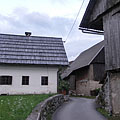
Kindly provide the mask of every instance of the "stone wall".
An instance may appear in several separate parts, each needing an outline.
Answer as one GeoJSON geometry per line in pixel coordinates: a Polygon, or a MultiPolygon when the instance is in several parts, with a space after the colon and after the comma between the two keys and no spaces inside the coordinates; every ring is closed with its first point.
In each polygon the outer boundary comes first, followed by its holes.
{"type": "Polygon", "coordinates": [[[47,120],[48,117],[52,115],[57,108],[63,103],[64,103],[64,102],[69,100],[69,96],[65,96],[60,94],[58,95],[56,95],[49,98],[44,101],[36,106],[36,107],[28,117],[26,120],[47,120]]]}
{"type": "Polygon", "coordinates": [[[102,84],[99,84],[99,81],[95,81],[91,80],[89,81],[90,87],[90,91],[97,89],[102,87],[102,84]]]}
{"type": "Polygon", "coordinates": [[[77,81],[76,82],[76,92],[79,96],[79,93],[81,95],[90,96],[91,94],[90,93],[91,91],[96,89],[101,88],[102,85],[101,84],[100,85],[98,81],[88,80],[79,80],[77,81]]]}
{"type": "Polygon", "coordinates": [[[104,81],[105,82],[102,88],[102,90],[99,95],[97,101],[97,103],[101,105],[103,107],[111,114],[116,114],[120,115],[120,72],[115,73],[109,72],[109,73],[104,81]]]}
{"type": "Polygon", "coordinates": [[[116,72],[118,73],[111,73],[110,76],[110,83],[111,95],[110,98],[111,96],[111,100],[112,110],[113,114],[119,114],[120,116],[120,72],[116,72]]]}
{"type": "Polygon", "coordinates": [[[99,106],[103,108],[109,113],[111,114],[111,110],[112,110],[111,106],[110,93],[110,83],[107,77],[104,81],[104,83],[100,91],[98,96],[96,97],[96,101],[99,106]]]}
{"type": "Polygon", "coordinates": [[[90,87],[89,89],[90,85],[89,87],[89,81],[87,80],[79,80],[77,81],[76,82],[76,91],[77,95],[84,95],[82,96],[86,95],[84,96],[90,96],[90,87]]]}
{"type": "Polygon", "coordinates": [[[103,86],[103,92],[102,90],[103,94],[105,103],[105,107],[106,111],[110,112],[110,92],[109,83],[108,79],[106,79],[105,84],[103,86]]]}

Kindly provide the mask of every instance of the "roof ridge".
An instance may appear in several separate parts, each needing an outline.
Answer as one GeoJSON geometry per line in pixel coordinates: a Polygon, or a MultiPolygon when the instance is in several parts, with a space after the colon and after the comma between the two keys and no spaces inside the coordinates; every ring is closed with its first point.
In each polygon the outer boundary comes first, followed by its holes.
{"type": "MultiPolygon", "coordinates": [[[[104,40],[100,41],[102,42],[97,43],[91,47],[90,47],[84,51],[79,54],[79,55],[85,52],[90,50],[91,49],[104,42],[104,40]]],[[[104,46],[104,45],[103,44],[103,46],[104,46]]]]}
{"type": "MultiPolygon", "coordinates": [[[[32,37],[41,38],[45,38],[58,39],[62,39],[62,37],[57,37],[45,36],[40,36],[34,35],[36,36],[29,36],[29,38],[32,37]]],[[[28,36],[21,34],[22,35],[14,34],[9,34],[5,33],[7,34],[0,33],[0,37],[2,35],[6,36],[10,36],[23,37],[28,37],[28,36]]]]}

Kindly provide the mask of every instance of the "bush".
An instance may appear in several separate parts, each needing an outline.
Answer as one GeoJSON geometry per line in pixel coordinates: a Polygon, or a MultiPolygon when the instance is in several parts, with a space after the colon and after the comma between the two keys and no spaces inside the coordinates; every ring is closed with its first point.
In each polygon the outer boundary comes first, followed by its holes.
{"type": "Polygon", "coordinates": [[[59,90],[62,90],[60,91],[64,90],[69,91],[69,82],[64,80],[60,80],[59,83],[59,90]]]}
{"type": "Polygon", "coordinates": [[[69,89],[70,87],[69,82],[62,79],[61,78],[60,74],[59,76],[59,84],[58,88],[60,93],[63,93],[64,90],[65,93],[64,94],[68,93],[67,94],[69,93],[69,89]]]}

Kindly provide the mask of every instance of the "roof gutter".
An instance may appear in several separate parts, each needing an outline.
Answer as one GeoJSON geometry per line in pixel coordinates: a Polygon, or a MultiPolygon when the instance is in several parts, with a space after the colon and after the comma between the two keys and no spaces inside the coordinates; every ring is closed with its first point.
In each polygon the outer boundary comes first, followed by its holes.
{"type": "Polygon", "coordinates": [[[91,29],[80,27],[79,26],[79,30],[82,30],[83,33],[94,34],[100,35],[104,35],[104,31],[97,30],[91,29]]]}

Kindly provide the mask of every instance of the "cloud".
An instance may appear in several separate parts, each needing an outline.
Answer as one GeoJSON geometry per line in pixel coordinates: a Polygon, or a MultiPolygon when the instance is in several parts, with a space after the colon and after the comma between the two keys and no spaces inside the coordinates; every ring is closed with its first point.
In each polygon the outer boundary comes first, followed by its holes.
{"type": "Polygon", "coordinates": [[[70,61],[74,60],[80,53],[94,45],[103,40],[103,38],[104,37],[91,35],[87,34],[89,35],[81,33],[81,31],[79,31],[74,37],[73,39],[73,37],[69,38],[68,42],[65,43],[65,47],[67,52],[67,57],[68,55],[69,61],[70,61]]]}
{"type": "Polygon", "coordinates": [[[71,25],[73,20],[72,19],[68,19],[63,17],[49,17],[49,16],[45,14],[41,14],[37,12],[28,12],[26,9],[22,8],[18,8],[14,10],[13,13],[8,16],[2,15],[0,15],[0,21],[2,28],[1,26],[0,32],[7,32],[8,32],[7,27],[8,25],[11,29],[11,32],[14,33],[20,34],[24,32],[23,31],[27,29],[33,31],[35,31],[35,34],[43,35],[44,34],[50,35],[52,32],[52,36],[54,34],[56,36],[65,36],[65,33],[66,35],[68,29],[70,29],[71,25]],[[4,31],[3,31],[3,27],[4,27],[4,31]],[[5,25],[6,23],[7,25],[7,26],[5,25]]]}
{"type": "MultiPolygon", "coordinates": [[[[50,17],[50,16],[46,14],[42,14],[38,12],[29,12],[28,9],[24,8],[16,8],[11,14],[7,15],[0,15],[0,32],[3,33],[20,34],[24,34],[25,31],[31,31],[32,33],[32,35],[45,36],[62,37],[64,41],[65,40],[67,35],[69,32],[73,23],[74,19],[70,18],[62,17],[50,17]]],[[[83,34],[79,29],[78,31],[79,22],[79,18],[77,22],[74,27],[66,43],[65,42],[65,46],[69,60],[72,60],[77,56],[84,50],[88,48],[94,44],[97,43],[102,40],[102,38],[98,36],[83,34]]]]}

